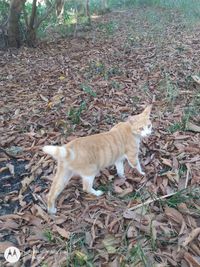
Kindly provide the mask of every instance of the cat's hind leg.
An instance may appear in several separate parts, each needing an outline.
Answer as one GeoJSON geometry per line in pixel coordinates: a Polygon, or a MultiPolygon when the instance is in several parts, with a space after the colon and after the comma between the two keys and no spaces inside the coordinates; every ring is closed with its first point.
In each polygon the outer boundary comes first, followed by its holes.
{"type": "Polygon", "coordinates": [[[84,176],[82,174],[83,184],[83,191],[84,191],[88,193],[92,194],[96,196],[101,196],[103,193],[103,191],[99,190],[95,190],[93,187],[93,183],[95,176],[96,175],[84,176]]]}
{"type": "Polygon", "coordinates": [[[68,169],[63,162],[62,163],[58,163],[57,172],[54,178],[48,195],[48,199],[47,203],[48,213],[53,214],[55,214],[57,210],[55,207],[55,202],[60,193],[61,193],[72,176],[73,175],[72,171],[68,170],[68,169]]]}

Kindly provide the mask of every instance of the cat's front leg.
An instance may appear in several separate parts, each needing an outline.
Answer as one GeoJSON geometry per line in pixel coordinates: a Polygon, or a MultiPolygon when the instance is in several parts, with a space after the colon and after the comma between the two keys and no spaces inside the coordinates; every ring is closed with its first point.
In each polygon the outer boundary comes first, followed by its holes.
{"type": "Polygon", "coordinates": [[[115,163],[115,168],[116,166],[118,176],[123,179],[125,179],[124,168],[123,160],[117,160],[115,163]]]}
{"type": "Polygon", "coordinates": [[[139,157],[137,160],[136,170],[137,169],[140,174],[144,176],[145,174],[145,172],[143,172],[139,161],[139,157]]]}
{"type": "Polygon", "coordinates": [[[93,183],[95,176],[96,175],[92,175],[90,176],[82,176],[83,182],[83,191],[87,192],[88,193],[92,194],[96,196],[101,196],[103,193],[103,191],[99,190],[95,190],[93,187],[93,183]]]}
{"type": "Polygon", "coordinates": [[[137,155],[138,154],[131,153],[127,153],[126,157],[129,163],[129,164],[132,168],[136,168],[138,172],[142,175],[145,175],[145,172],[143,172],[140,164],[139,159],[137,155]]]}

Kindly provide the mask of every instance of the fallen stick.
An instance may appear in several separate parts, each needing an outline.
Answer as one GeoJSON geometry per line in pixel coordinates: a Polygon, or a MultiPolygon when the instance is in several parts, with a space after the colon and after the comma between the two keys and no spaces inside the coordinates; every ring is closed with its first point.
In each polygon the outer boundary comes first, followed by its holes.
{"type": "Polygon", "coordinates": [[[161,200],[174,195],[178,192],[173,192],[175,193],[171,193],[160,197],[158,197],[154,199],[149,200],[133,207],[128,209],[129,211],[138,209],[139,208],[143,206],[145,206],[154,202],[158,200],[161,200]]]}
{"type": "Polygon", "coordinates": [[[186,162],[187,171],[186,176],[185,186],[185,190],[187,188],[190,176],[190,171],[191,171],[189,166],[186,162]]]}

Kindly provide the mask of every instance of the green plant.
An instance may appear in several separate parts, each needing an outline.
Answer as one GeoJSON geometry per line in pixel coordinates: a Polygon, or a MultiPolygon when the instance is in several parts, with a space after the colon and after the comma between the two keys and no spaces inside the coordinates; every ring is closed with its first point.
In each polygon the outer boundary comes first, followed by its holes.
{"type": "Polygon", "coordinates": [[[112,88],[116,89],[117,90],[121,90],[123,87],[124,86],[120,83],[114,80],[112,80],[111,83],[112,88]]]}
{"type": "Polygon", "coordinates": [[[184,164],[182,164],[179,169],[179,174],[181,178],[185,173],[186,173],[187,169],[186,165],[184,164]]]}
{"type": "Polygon", "coordinates": [[[80,122],[81,115],[82,113],[86,108],[86,103],[84,100],[80,105],[79,107],[75,108],[71,107],[69,112],[68,115],[69,118],[73,124],[79,124],[80,122]]]}
{"type": "MultiPolygon", "coordinates": [[[[177,207],[179,204],[184,203],[190,202],[193,203],[196,198],[198,200],[200,197],[200,191],[199,187],[191,187],[179,191],[174,195],[164,201],[163,202],[162,200],[163,204],[167,204],[171,207],[177,207]]],[[[197,212],[200,213],[200,211],[197,212]]]]}
{"type": "Polygon", "coordinates": [[[145,266],[150,266],[146,257],[145,254],[144,250],[139,242],[137,242],[137,244],[130,250],[128,254],[129,254],[127,261],[128,263],[132,263],[132,264],[134,263],[136,265],[140,263],[142,263],[144,267],[145,266]]]}
{"type": "Polygon", "coordinates": [[[94,267],[92,263],[91,262],[93,258],[93,253],[88,253],[87,246],[85,242],[85,234],[72,234],[70,237],[70,238],[66,244],[67,256],[68,254],[66,261],[66,266],[71,266],[76,267],[83,266],[90,267],[94,267]]]}
{"type": "Polygon", "coordinates": [[[81,86],[82,90],[91,96],[96,97],[97,96],[96,92],[93,91],[91,87],[87,85],[81,84],[81,86]]]}
{"type": "Polygon", "coordinates": [[[50,229],[48,229],[44,232],[44,236],[48,239],[49,242],[55,242],[55,238],[54,238],[53,234],[50,229]]]}
{"type": "Polygon", "coordinates": [[[168,130],[170,133],[174,133],[178,131],[184,130],[184,128],[182,122],[180,121],[181,122],[176,122],[170,125],[168,129],[168,130]]]}
{"type": "Polygon", "coordinates": [[[168,78],[166,81],[166,96],[168,101],[172,103],[174,102],[178,95],[178,89],[176,85],[172,83],[168,78]]]}
{"type": "Polygon", "coordinates": [[[105,71],[105,64],[103,62],[99,61],[91,61],[89,64],[88,68],[87,66],[87,72],[89,77],[92,77],[98,75],[104,75],[105,71]]]}
{"type": "Polygon", "coordinates": [[[6,21],[9,10],[9,3],[7,1],[3,0],[1,0],[0,3],[0,23],[1,21],[5,22],[6,21]]]}
{"type": "Polygon", "coordinates": [[[112,67],[107,70],[105,70],[104,77],[106,79],[110,79],[111,77],[121,75],[123,73],[117,66],[113,66],[115,67],[112,67]]]}
{"type": "Polygon", "coordinates": [[[111,35],[115,33],[114,32],[118,29],[118,25],[117,22],[115,22],[111,21],[111,22],[104,23],[100,23],[98,26],[101,31],[105,34],[107,35],[111,35]]]}

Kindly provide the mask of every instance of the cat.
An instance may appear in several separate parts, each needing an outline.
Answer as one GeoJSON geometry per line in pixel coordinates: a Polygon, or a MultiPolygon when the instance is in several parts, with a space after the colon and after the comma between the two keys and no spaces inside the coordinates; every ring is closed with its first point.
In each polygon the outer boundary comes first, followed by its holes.
{"type": "Polygon", "coordinates": [[[55,214],[57,210],[55,206],[55,202],[58,196],[63,190],[70,179],[74,175],[78,175],[82,177],[83,185],[83,191],[85,191],[96,196],[100,196],[104,193],[100,190],[95,190],[93,187],[93,182],[95,177],[99,172],[101,170],[112,165],[115,165],[119,178],[125,178],[123,162],[126,158],[129,164],[132,168],[136,168],[141,175],[145,175],[141,167],[138,156],[139,152],[139,147],[141,138],[150,135],[152,130],[152,124],[150,120],[150,114],[152,106],[148,105],[143,112],[137,115],[131,116],[128,117],[127,121],[118,123],[110,131],[85,137],[81,137],[73,140],[67,144],[62,146],[44,146],[42,151],[55,158],[58,162],[57,171],[52,183],[48,196],[48,204],[47,202],[48,213],[55,214]]]}

